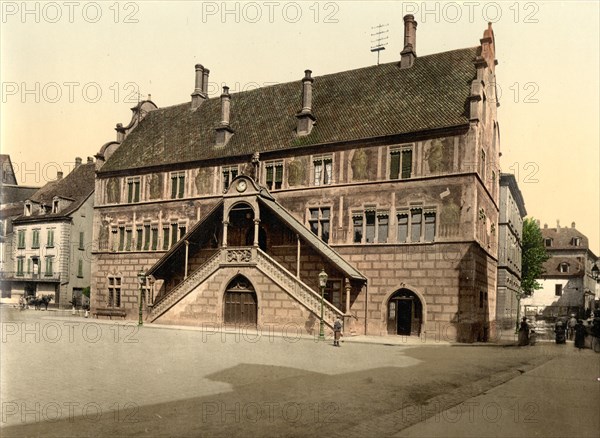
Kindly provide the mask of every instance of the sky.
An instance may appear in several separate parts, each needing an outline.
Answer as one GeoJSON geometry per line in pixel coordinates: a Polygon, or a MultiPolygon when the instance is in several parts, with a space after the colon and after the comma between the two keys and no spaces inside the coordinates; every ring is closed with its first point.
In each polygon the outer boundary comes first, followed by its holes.
{"type": "Polygon", "coordinates": [[[103,144],[116,138],[115,123],[129,124],[132,106],[149,95],[160,108],[188,101],[194,88],[194,65],[200,63],[210,70],[209,94],[216,97],[225,84],[232,93],[280,82],[299,81],[307,68],[316,76],[376,64],[376,55],[370,51],[377,25],[383,25],[385,48],[381,53],[381,63],[399,61],[403,43],[403,15],[412,12],[417,22],[417,56],[478,45],[488,22],[492,22],[496,40],[497,82],[500,93],[501,172],[515,173],[529,215],[552,227],[576,224],[578,230],[589,236],[593,253],[600,256],[599,21],[599,1],[540,2],[524,1],[409,2],[277,1],[237,2],[188,1],[182,2],[96,2],[78,1],[38,2],[2,1],[0,36],[0,152],[10,155],[20,184],[41,186],[56,177],[56,171],[70,172],[76,157],[94,156],[103,144]]]}

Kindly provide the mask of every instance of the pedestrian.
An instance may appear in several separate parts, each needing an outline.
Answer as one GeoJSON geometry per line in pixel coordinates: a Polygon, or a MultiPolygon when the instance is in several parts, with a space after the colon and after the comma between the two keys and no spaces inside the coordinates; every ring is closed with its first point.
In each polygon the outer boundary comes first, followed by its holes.
{"type": "Polygon", "coordinates": [[[19,307],[22,312],[25,308],[25,301],[23,296],[21,295],[19,299],[19,307]]]}
{"type": "Polygon", "coordinates": [[[575,338],[575,347],[579,349],[580,350],[584,348],[585,348],[585,338],[587,334],[587,330],[583,324],[581,319],[579,319],[576,324],[574,328],[575,338]]]}
{"type": "Polygon", "coordinates": [[[518,336],[518,346],[525,346],[529,344],[529,332],[530,328],[526,317],[523,317],[520,326],[518,336]]]}
{"type": "Polygon", "coordinates": [[[577,319],[575,318],[575,314],[571,314],[571,317],[568,322],[568,330],[569,340],[573,340],[574,332],[575,327],[577,323],[577,319]]]}
{"type": "Polygon", "coordinates": [[[340,319],[339,315],[338,315],[334,323],[334,341],[333,345],[339,347],[340,345],[340,337],[343,336],[342,330],[343,324],[342,320],[340,319]]]}

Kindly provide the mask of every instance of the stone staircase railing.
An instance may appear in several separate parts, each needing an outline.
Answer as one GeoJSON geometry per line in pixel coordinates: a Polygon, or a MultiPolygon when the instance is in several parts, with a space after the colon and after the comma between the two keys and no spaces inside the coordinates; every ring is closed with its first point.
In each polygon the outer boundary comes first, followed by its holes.
{"type": "MultiPolygon", "coordinates": [[[[321,296],[273,259],[261,250],[257,248],[256,267],[286,291],[300,303],[313,313],[319,318],[320,316],[321,296]]],[[[337,316],[343,317],[343,312],[324,299],[323,301],[323,320],[328,326],[332,327],[337,316]]]]}
{"type": "Polygon", "coordinates": [[[222,256],[220,251],[216,253],[195,271],[193,272],[184,280],[153,306],[152,310],[149,315],[150,322],[154,321],[206,279],[219,268],[222,256]]]}

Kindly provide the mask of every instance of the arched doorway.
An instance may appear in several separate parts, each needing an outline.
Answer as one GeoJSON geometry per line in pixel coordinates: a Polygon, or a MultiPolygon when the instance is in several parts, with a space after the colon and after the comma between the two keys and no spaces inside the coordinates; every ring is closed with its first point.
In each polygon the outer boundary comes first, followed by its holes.
{"type": "Polygon", "coordinates": [[[235,325],[257,325],[257,295],[250,281],[242,275],[238,275],[229,283],[226,289],[223,302],[224,304],[224,323],[235,325]]]}
{"type": "Polygon", "coordinates": [[[406,335],[404,336],[414,335],[419,336],[421,332],[421,328],[423,319],[423,313],[422,304],[418,296],[410,290],[404,288],[395,292],[390,298],[387,304],[387,330],[389,334],[406,335]]]}
{"type": "Polygon", "coordinates": [[[228,246],[232,247],[247,246],[251,246],[253,241],[254,225],[254,211],[251,206],[245,203],[239,203],[232,208],[229,213],[228,240],[228,246]]]}

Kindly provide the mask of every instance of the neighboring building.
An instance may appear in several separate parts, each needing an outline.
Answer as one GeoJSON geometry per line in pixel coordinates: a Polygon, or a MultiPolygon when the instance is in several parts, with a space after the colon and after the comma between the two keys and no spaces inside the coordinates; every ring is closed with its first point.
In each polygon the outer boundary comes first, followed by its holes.
{"type": "Polygon", "coordinates": [[[527,315],[542,315],[547,317],[564,316],[574,313],[579,317],[583,318],[588,317],[594,306],[594,299],[596,288],[596,282],[592,275],[592,268],[598,259],[589,247],[588,238],[575,227],[575,222],[571,223],[571,228],[563,227],[557,222],[557,228],[548,228],[546,223],[541,230],[547,252],[550,257],[544,264],[544,273],[540,281],[543,289],[534,291],[533,296],[522,300],[522,305],[527,315]]]}
{"type": "Polygon", "coordinates": [[[219,98],[207,98],[209,70],[198,64],[191,102],[158,109],[148,100],[137,105],[129,127],[117,126],[118,138],[99,151],[94,213],[93,312],[124,314],[137,319],[140,289],[138,270],[152,277],[143,286],[144,320],[178,324],[246,324],[284,329],[292,323],[305,334],[318,332],[320,315],[318,274],[323,267],[329,276],[325,289],[325,321],[329,331],[336,315],[344,315],[347,333],[425,335],[470,342],[487,338],[495,320],[499,181],[499,135],[496,114],[494,35],[490,25],[478,46],[416,58],[416,23],[412,16],[405,16],[405,46],[399,61],[312,78],[309,69],[302,80],[233,94],[225,86],[219,98]]]}
{"type": "Polygon", "coordinates": [[[12,256],[13,246],[13,233],[12,220],[23,213],[23,209],[24,201],[37,191],[39,187],[26,186],[18,185],[12,162],[9,155],[0,154],[0,293],[1,291],[0,303],[15,303],[19,301],[12,298],[10,281],[4,280],[10,276],[14,269],[12,256]]]}
{"type": "Polygon", "coordinates": [[[92,231],[94,182],[95,164],[90,156],[86,165],[82,164],[81,159],[77,157],[74,169],[65,178],[59,171],[57,180],[48,183],[25,201],[20,215],[13,220],[14,271],[5,276],[11,286],[11,294],[13,301],[21,296],[30,296],[53,295],[56,306],[67,307],[74,296],[79,298],[84,288],[90,286],[90,273],[91,259],[89,243],[92,231]]]}
{"type": "Polygon", "coordinates": [[[40,187],[26,186],[20,185],[18,184],[10,156],[6,154],[0,154],[0,205],[4,206],[18,202],[22,202],[38,190],[40,187]]]}
{"type": "Polygon", "coordinates": [[[527,214],[522,195],[514,175],[502,173],[500,177],[500,213],[498,239],[498,282],[497,295],[496,318],[498,324],[505,329],[515,326],[516,322],[518,306],[517,295],[521,287],[522,253],[522,237],[523,219],[527,214]]]}

